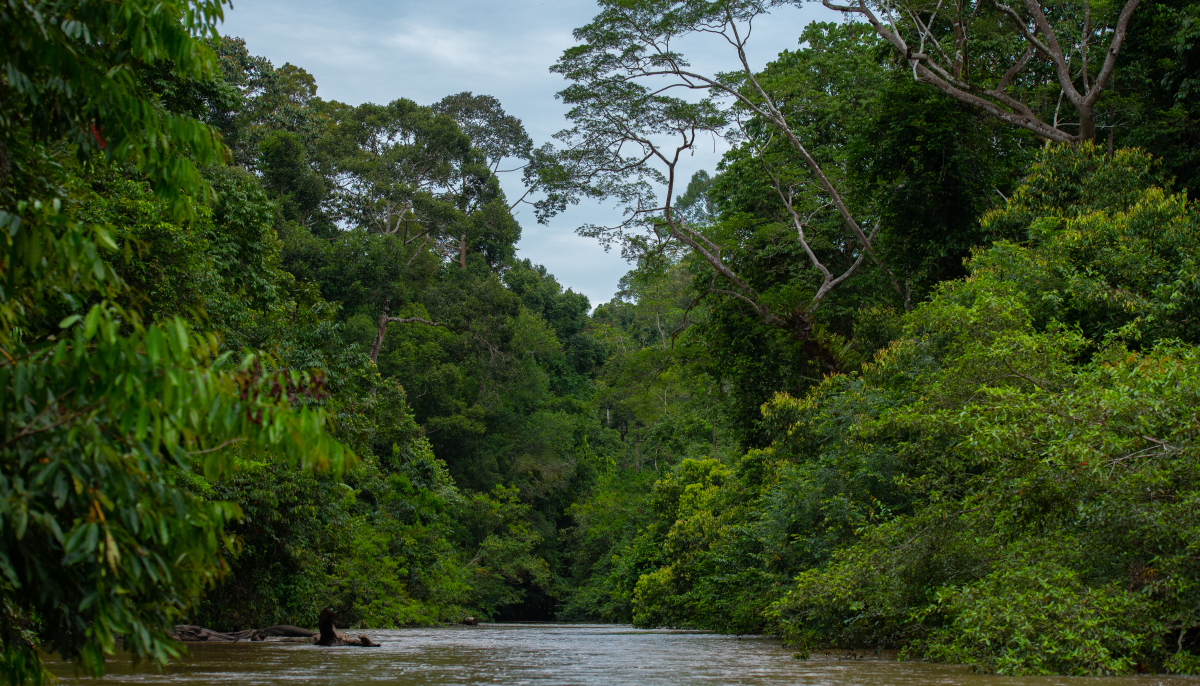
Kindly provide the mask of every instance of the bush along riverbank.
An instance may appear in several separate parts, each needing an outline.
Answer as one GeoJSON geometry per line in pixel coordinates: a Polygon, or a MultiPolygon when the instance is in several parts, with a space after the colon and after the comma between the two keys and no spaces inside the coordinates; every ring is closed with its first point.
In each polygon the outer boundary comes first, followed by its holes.
{"type": "MultiPolygon", "coordinates": [[[[1082,146],[1043,153],[1005,206],[982,217],[983,227],[1025,238],[995,243],[970,257],[966,278],[942,283],[925,303],[886,322],[895,338],[855,370],[829,377],[801,396],[779,393],[763,406],[763,424],[775,437],[769,446],[727,460],[689,459],[639,494],[649,513],[617,552],[599,586],[607,596],[628,598],[627,614],[637,625],[710,627],[729,632],[775,632],[806,649],[821,646],[903,648],[906,657],[966,663],[1004,674],[1121,674],[1148,667],[1190,673],[1198,655],[1196,542],[1200,529],[1196,409],[1200,400],[1200,274],[1194,245],[1200,236],[1200,215],[1149,155],[1122,150],[1108,160],[1103,150],[1082,146]]],[[[580,509],[582,522],[602,515],[603,495],[580,509]]]]}

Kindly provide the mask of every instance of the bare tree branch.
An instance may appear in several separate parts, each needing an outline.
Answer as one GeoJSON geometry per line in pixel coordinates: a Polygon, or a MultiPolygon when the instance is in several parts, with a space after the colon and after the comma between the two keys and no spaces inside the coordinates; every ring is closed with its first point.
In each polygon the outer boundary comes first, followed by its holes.
{"type": "Polygon", "coordinates": [[[376,335],[370,351],[370,358],[373,363],[377,363],[378,355],[386,333],[387,325],[391,323],[419,323],[429,326],[446,328],[452,330],[460,330],[462,328],[428,320],[418,317],[402,318],[390,317],[389,313],[391,298],[389,297],[385,302],[379,321],[376,335]]]}
{"type": "Polygon", "coordinates": [[[845,5],[822,0],[827,8],[861,16],[910,63],[916,80],[933,86],[948,96],[977,108],[1004,122],[1056,142],[1073,142],[1094,139],[1096,130],[1094,106],[1109,84],[1131,17],[1141,0],[1126,0],[1112,33],[1112,37],[1099,72],[1092,79],[1088,56],[1092,43],[1091,4],[1086,0],[1079,45],[1066,50],[1038,0],[1022,0],[1028,20],[1016,9],[1001,0],[991,0],[991,5],[1008,21],[1029,47],[992,87],[973,82],[962,66],[966,59],[967,35],[965,26],[958,17],[951,21],[956,43],[956,53],[953,61],[945,52],[932,29],[938,11],[925,21],[918,12],[908,10],[908,17],[921,39],[916,51],[905,40],[892,12],[891,0],[880,0],[879,4],[888,16],[885,23],[864,0],[845,5]],[[1030,106],[1007,93],[1016,75],[1025,70],[1036,51],[1051,63],[1060,92],[1058,100],[1066,99],[1079,113],[1078,123],[1066,124],[1058,121],[1057,108],[1052,123],[1041,120],[1030,106]],[[1070,66],[1071,57],[1077,50],[1081,55],[1080,92],[1070,66]],[[933,45],[946,67],[924,51],[926,41],[933,45]],[[1063,131],[1062,126],[1078,126],[1076,132],[1063,131]]]}

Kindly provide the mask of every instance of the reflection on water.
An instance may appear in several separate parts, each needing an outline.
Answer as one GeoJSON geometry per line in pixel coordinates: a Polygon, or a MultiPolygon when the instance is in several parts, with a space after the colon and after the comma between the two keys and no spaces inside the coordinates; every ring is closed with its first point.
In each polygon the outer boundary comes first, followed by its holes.
{"type": "MultiPolygon", "coordinates": [[[[792,652],[775,640],[757,637],[738,638],[697,632],[645,631],[622,626],[507,624],[464,627],[364,632],[384,646],[380,648],[330,647],[282,643],[191,644],[192,657],[161,672],[152,667],[132,668],[127,661],[111,662],[106,684],[186,684],[200,686],[223,684],[312,684],[346,686],[393,684],[400,686],[436,684],[629,684],[862,685],[1049,686],[1058,684],[1080,686],[1150,686],[1158,684],[1200,684],[1195,679],[1145,676],[1115,679],[1005,678],[977,675],[962,667],[903,662],[873,657],[852,660],[824,654],[805,661],[791,660],[792,652]]],[[[59,663],[51,667],[67,683],[95,683],[88,679],[75,679],[70,666],[59,663]]]]}

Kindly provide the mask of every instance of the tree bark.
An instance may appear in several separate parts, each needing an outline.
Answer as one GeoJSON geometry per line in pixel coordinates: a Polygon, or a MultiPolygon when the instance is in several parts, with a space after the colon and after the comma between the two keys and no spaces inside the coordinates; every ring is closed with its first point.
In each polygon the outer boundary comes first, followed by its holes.
{"type": "Polygon", "coordinates": [[[459,241],[460,247],[459,262],[462,269],[466,269],[466,260],[467,246],[466,235],[465,233],[461,235],[459,241]]]}
{"type": "Polygon", "coordinates": [[[334,622],[335,617],[332,608],[327,607],[322,610],[319,619],[319,630],[320,634],[316,644],[323,646],[350,646],[379,647],[380,644],[372,642],[367,636],[361,635],[356,638],[351,638],[337,631],[334,622]]]}
{"type": "Polygon", "coordinates": [[[372,345],[370,353],[370,358],[373,363],[377,363],[377,358],[385,335],[389,317],[390,302],[391,298],[389,297],[383,306],[377,329],[377,334],[372,345]]]}
{"type": "Polygon", "coordinates": [[[1095,112],[1093,107],[1087,104],[1083,104],[1076,107],[1080,121],[1079,141],[1094,141],[1096,134],[1095,112]]]}

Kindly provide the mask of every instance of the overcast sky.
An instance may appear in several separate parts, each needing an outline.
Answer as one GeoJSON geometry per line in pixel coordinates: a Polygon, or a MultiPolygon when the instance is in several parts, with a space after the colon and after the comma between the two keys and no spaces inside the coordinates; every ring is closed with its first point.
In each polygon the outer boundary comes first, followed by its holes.
{"type": "MultiPolygon", "coordinates": [[[[385,103],[404,96],[422,104],[432,104],[447,95],[464,91],[497,96],[508,113],[520,117],[537,145],[565,126],[565,107],[554,98],[565,82],[548,70],[565,49],[573,45],[572,30],[587,23],[597,11],[593,0],[421,0],[237,0],[226,14],[223,33],[244,38],[251,53],[268,57],[276,66],[291,62],[315,76],[321,98],[357,105],[366,102],[385,103]]],[[[517,215],[524,228],[517,255],[545,265],[564,286],[586,294],[594,306],[611,299],[621,276],[631,267],[615,252],[605,253],[594,240],[576,236],[574,228],[587,222],[601,223],[621,216],[608,206],[578,206],[552,219],[548,227],[537,224],[528,210],[517,215]]],[[[751,46],[752,65],[759,69],[782,50],[794,48],[804,25],[814,20],[836,20],[836,14],[816,4],[780,10],[755,25],[751,46]]],[[[733,57],[727,45],[692,40],[687,46],[694,65],[714,71],[731,70],[733,57]]],[[[701,168],[712,171],[721,153],[711,148],[694,156],[688,173],[701,168]]]]}

